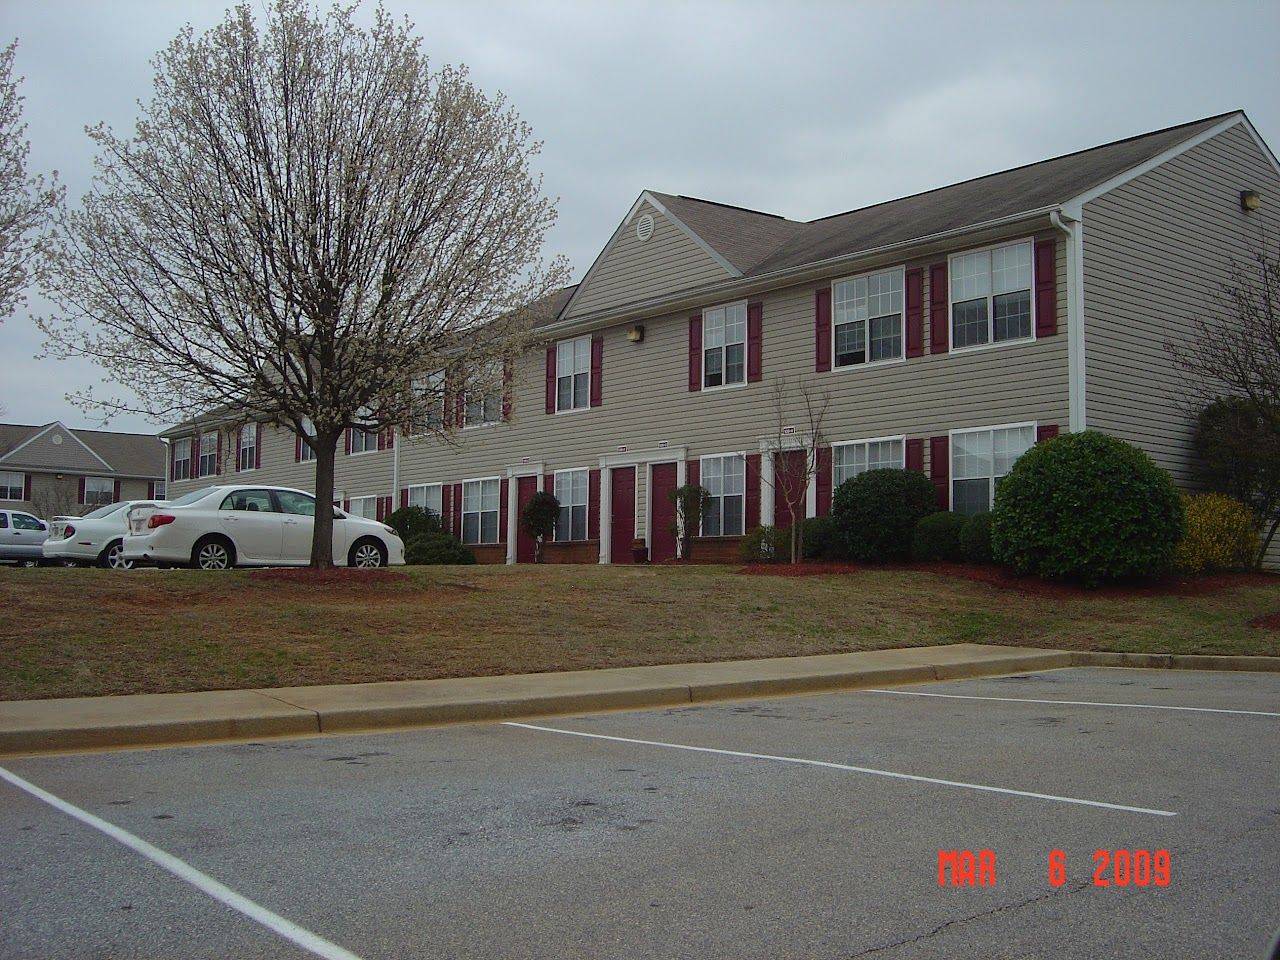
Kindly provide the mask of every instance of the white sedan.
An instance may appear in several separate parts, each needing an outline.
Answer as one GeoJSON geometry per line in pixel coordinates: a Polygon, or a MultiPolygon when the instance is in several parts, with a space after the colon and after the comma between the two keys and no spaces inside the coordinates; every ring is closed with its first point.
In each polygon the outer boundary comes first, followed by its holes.
{"type": "Polygon", "coordinates": [[[123,552],[123,542],[127,529],[127,511],[134,506],[152,506],[163,505],[163,501],[121,501],[99,508],[81,517],[54,517],[50,532],[42,547],[44,558],[74,565],[96,564],[109,569],[131,569],[135,564],[133,560],[126,559],[123,552]]]}
{"type": "MultiPolygon", "coordinates": [[[[310,561],[316,500],[311,494],[282,486],[209,486],[170,501],[163,506],[139,505],[128,510],[128,532],[124,538],[124,557],[129,560],[220,571],[234,566],[307,565],[310,561]]],[[[357,567],[375,567],[404,564],[404,545],[396,531],[386,524],[353,516],[333,506],[333,557],[336,564],[357,567]]]]}

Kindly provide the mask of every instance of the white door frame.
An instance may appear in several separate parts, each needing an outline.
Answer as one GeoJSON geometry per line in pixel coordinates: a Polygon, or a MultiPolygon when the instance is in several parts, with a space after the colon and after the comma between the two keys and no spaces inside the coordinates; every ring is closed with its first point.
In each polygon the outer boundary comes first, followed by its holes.
{"type": "Polygon", "coordinates": [[[636,451],[624,451],[601,456],[599,462],[601,473],[600,512],[600,564],[610,563],[612,525],[611,510],[611,473],[614,468],[635,467],[634,495],[636,502],[633,513],[638,521],[638,509],[640,466],[645,467],[646,505],[644,524],[646,546],[652,543],[652,497],[651,468],[654,463],[662,463],[674,461],[677,465],[677,487],[684,484],[687,447],[679,446],[636,451]]]}
{"type": "Polygon", "coordinates": [[[505,470],[508,481],[508,510],[506,564],[516,564],[516,540],[519,528],[518,505],[518,477],[535,476],[537,480],[536,490],[541,491],[543,486],[544,468],[543,462],[539,461],[510,466],[505,470]]]}

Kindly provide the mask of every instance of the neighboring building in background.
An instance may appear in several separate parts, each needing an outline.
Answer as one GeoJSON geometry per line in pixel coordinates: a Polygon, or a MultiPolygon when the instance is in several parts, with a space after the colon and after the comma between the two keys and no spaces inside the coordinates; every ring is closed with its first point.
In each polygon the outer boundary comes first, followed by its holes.
{"type": "MultiPolygon", "coordinates": [[[[1232,112],[806,223],[722,204],[647,191],[642,193],[578,286],[561,292],[540,332],[546,346],[514,359],[506,390],[494,397],[454,396],[434,415],[457,427],[449,444],[429,436],[349,431],[335,464],[335,495],[351,512],[377,519],[406,502],[430,507],[485,562],[525,562],[534,551],[516,523],[521,507],[538,489],[554,492],[562,506],[561,523],[545,555],[552,562],[630,562],[634,538],[658,561],[675,556],[670,492],[684,482],[700,482],[713,496],[695,555],[702,560],[734,560],[742,534],[754,527],[827,514],[835,486],[866,469],[894,467],[924,471],[937,489],[939,507],[969,514],[990,508],[997,483],[1026,448],[1056,434],[1095,428],[1139,445],[1183,486],[1192,485],[1192,419],[1184,405],[1185,377],[1164,349],[1167,342],[1192,343],[1195,319],[1212,310],[1231,261],[1246,262],[1280,231],[1280,165],[1242,112],[1232,112]],[[803,410],[779,423],[772,401],[775,380],[830,396],[818,464],[802,503],[781,496],[805,470],[803,410]]],[[[175,495],[222,479],[313,489],[314,464],[299,437],[225,411],[171,427],[169,475],[175,495]]]]}
{"type": "Polygon", "coordinates": [[[82,515],[106,504],[126,499],[163,499],[166,488],[166,444],[156,436],[105,431],[70,429],[59,421],[41,426],[0,424],[0,507],[25,509],[46,519],[56,515],[82,515]]]}

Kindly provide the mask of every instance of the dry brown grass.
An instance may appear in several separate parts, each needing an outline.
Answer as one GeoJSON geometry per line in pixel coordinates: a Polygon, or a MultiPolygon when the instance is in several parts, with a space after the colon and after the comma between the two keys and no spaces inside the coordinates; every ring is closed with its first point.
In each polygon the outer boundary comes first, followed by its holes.
{"type": "Polygon", "coordinates": [[[22,570],[0,567],[0,699],[154,692],[445,677],[809,654],[966,641],[1081,649],[1274,655],[1280,651],[1280,631],[1248,623],[1280,610],[1280,577],[1223,580],[1207,590],[1129,595],[1071,591],[1048,597],[934,572],[889,568],[805,577],[741,576],[730,567],[407,567],[404,575],[340,576],[316,586],[304,576],[180,571],[22,570]]]}

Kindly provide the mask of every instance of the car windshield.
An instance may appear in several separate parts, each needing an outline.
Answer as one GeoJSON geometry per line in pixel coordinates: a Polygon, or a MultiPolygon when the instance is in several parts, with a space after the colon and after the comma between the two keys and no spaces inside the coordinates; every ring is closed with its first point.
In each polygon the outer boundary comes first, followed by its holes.
{"type": "Polygon", "coordinates": [[[168,506],[181,506],[193,504],[215,492],[215,487],[207,487],[192,492],[175,499],[168,502],[168,506]]]}
{"type": "Polygon", "coordinates": [[[118,502],[113,504],[101,507],[83,516],[79,519],[93,520],[102,519],[110,516],[120,510],[125,506],[125,502],[118,502]]]}

